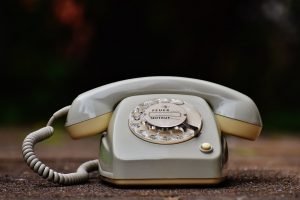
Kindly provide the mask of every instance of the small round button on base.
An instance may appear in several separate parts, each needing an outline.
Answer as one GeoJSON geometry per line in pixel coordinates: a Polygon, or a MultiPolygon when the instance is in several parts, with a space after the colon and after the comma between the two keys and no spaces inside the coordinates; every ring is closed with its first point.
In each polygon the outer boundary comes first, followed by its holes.
{"type": "Polygon", "coordinates": [[[205,153],[209,153],[213,151],[213,148],[211,144],[209,143],[202,143],[200,146],[200,150],[205,153]]]}

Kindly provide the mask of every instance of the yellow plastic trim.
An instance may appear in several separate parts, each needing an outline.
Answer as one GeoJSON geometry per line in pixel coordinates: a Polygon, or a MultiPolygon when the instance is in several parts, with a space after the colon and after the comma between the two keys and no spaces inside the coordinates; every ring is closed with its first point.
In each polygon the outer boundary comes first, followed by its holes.
{"type": "Polygon", "coordinates": [[[224,179],[224,177],[214,178],[190,178],[166,179],[112,179],[102,176],[101,175],[101,179],[107,182],[117,185],[190,185],[213,184],[217,184],[223,181],[224,179]]]}
{"type": "Polygon", "coordinates": [[[240,137],[245,139],[254,140],[259,136],[262,129],[262,127],[257,125],[252,124],[234,119],[233,119],[219,115],[215,115],[216,119],[218,122],[220,126],[221,131],[226,134],[235,136],[240,137]]]}
{"type": "Polygon", "coordinates": [[[83,137],[92,136],[100,133],[106,130],[107,128],[112,115],[112,112],[105,114],[88,120],[72,125],[66,127],[66,128],[70,135],[73,139],[78,139],[83,137]]]}

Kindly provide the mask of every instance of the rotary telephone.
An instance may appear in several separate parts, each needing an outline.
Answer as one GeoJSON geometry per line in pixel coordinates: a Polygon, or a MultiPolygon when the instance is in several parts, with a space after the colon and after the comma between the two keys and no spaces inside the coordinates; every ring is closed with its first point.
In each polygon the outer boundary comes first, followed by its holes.
{"type": "Polygon", "coordinates": [[[66,185],[82,183],[88,180],[90,171],[98,170],[103,180],[119,185],[144,185],[167,184],[218,184],[225,178],[224,170],[227,159],[227,143],[223,134],[231,135],[254,141],[260,134],[262,127],[262,123],[259,112],[254,102],[247,96],[229,88],[210,82],[190,78],[166,76],[157,76],[129,79],[104,85],[81,94],[74,100],[71,106],[65,107],[54,113],[48,122],[47,126],[29,134],[24,140],[22,150],[24,159],[31,169],[49,181],[66,185]],[[86,162],[79,167],[76,172],[67,174],[59,173],[47,166],[38,159],[33,150],[35,144],[46,139],[52,135],[54,130],[51,125],[55,119],[67,114],[65,126],[71,137],[77,139],[101,133],[99,159],[86,162]]]}

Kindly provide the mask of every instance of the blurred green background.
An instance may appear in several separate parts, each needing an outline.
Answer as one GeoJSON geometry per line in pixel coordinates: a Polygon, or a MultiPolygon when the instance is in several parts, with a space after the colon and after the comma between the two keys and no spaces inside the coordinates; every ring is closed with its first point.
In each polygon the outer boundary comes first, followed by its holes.
{"type": "Polygon", "coordinates": [[[300,94],[299,73],[300,59],[299,54],[300,2],[292,0],[205,1],[110,1],[92,0],[88,1],[66,0],[16,0],[2,2],[1,55],[1,80],[3,89],[0,101],[0,120],[1,126],[27,125],[47,121],[53,112],[64,106],[69,105],[76,96],[85,91],[115,81],[142,76],[163,75],[182,76],[201,79],[221,84],[239,91],[251,97],[256,103],[261,113],[265,130],[297,133],[300,129],[300,113],[299,98],[300,94]]]}

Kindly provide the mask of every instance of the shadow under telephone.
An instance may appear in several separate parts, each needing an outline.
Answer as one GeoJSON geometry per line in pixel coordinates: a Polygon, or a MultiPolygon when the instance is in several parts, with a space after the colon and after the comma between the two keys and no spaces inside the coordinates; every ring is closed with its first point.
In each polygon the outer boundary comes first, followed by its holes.
{"type": "Polygon", "coordinates": [[[262,124],[259,112],[254,102],[247,96],[229,88],[206,81],[182,77],[158,76],[129,79],[105,85],[86,92],[78,96],[70,106],[65,107],[54,113],[48,122],[47,126],[29,134],[24,140],[22,148],[23,156],[30,168],[44,178],[56,183],[65,184],[77,184],[87,181],[91,171],[98,170],[103,180],[120,185],[191,184],[216,184],[222,181],[225,176],[223,170],[227,160],[227,145],[226,140],[222,133],[247,139],[254,140],[260,135],[262,124]],[[59,173],[48,167],[37,158],[33,149],[35,144],[50,137],[54,131],[51,125],[55,119],[67,114],[66,127],[72,138],[76,139],[101,133],[99,159],[86,162],[81,165],[76,172],[68,174],[59,173]]]}

